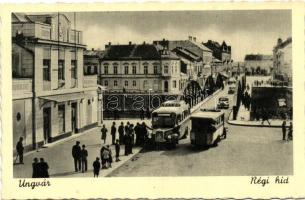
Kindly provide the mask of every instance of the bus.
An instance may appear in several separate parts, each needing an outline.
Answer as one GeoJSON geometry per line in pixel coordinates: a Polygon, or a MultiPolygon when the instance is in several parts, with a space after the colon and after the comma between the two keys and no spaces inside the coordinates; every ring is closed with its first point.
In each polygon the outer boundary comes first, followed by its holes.
{"type": "Polygon", "coordinates": [[[224,127],[224,123],[225,119],[224,114],[225,113],[220,110],[214,109],[209,110],[205,109],[201,109],[191,115],[190,119],[192,127],[190,135],[191,144],[195,146],[205,146],[203,147],[217,146],[218,142],[222,139],[220,138],[225,138],[226,136],[227,129],[224,127]]]}
{"type": "Polygon", "coordinates": [[[152,112],[152,133],[154,136],[156,145],[162,144],[166,144],[168,148],[169,147],[175,148],[179,141],[180,140],[185,138],[188,136],[190,129],[190,119],[189,121],[190,114],[190,110],[189,105],[186,104],[185,101],[171,100],[165,102],[157,109],[152,112]]]}

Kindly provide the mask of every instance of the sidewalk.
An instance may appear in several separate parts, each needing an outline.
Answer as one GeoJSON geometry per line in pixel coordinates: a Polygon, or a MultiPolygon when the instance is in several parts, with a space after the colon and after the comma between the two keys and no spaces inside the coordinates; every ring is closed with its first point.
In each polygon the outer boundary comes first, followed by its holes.
{"type": "MultiPolygon", "coordinates": [[[[269,119],[270,124],[270,126],[266,120],[262,125],[262,121],[250,121],[250,111],[246,110],[244,106],[242,104],[239,109],[239,111],[237,115],[237,119],[236,120],[232,120],[232,116],[233,112],[230,113],[229,119],[227,123],[231,125],[243,126],[262,127],[281,127],[282,125],[283,120],[275,119],[269,119]]],[[[286,120],[286,126],[288,127],[291,120],[286,120]]]]}
{"type": "MultiPolygon", "coordinates": [[[[29,152],[24,155],[24,165],[13,165],[13,172],[14,178],[32,178],[32,162],[35,157],[39,158],[43,157],[49,166],[49,173],[50,177],[93,177],[93,173],[92,171],[93,167],[92,165],[95,158],[100,156],[100,149],[103,145],[101,139],[101,133],[100,131],[101,127],[97,127],[80,134],[77,134],[63,140],[48,145],[44,148],[39,149],[39,151],[33,151],[29,152]],[[88,170],[86,173],[74,172],[74,162],[71,154],[72,148],[76,141],[80,141],[81,145],[85,143],[88,154],[88,170]]],[[[108,169],[104,169],[100,171],[100,176],[106,176],[114,170],[123,164],[128,160],[132,159],[136,154],[140,152],[141,148],[139,147],[133,147],[133,154],[128,156],[124,156],[124,145],[121,145],[120,154],[120,162],[113,162],[112,168],[108,169]]],[[[113,156],[115,153],[114,145],[111,145],[111,139],[110,131],[113,120],[105,120],[104,123],[108,131],[105,145],[110,144],[113,156]]],[[[143,121],[138,120],[130,119],[132,120],[117,120],[116,123],[117,128],[121,121],[123,121],[125,125],[127,121],[131,123],[135,124],[143,121]]],[[[144,120],[150,127],[150,120],[144,120]]],[[[116,135],[118,137],[118,131],[116,135]]]]}

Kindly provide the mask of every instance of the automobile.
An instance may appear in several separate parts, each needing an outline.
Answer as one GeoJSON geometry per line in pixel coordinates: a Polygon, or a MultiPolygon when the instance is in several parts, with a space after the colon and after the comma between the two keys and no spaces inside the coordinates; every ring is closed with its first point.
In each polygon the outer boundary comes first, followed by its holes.
{"type": "Polygon", "coordinates": [[[218,100],[217,108],[220,109],[228,109],[229,107],[229,101],[228,97],[220,97],[218,100]]]}
{"type": "Polygon", "coordinates": [[[228,90],[228,94],[234,94],[235,92],[236,87],[234,86],[230,86],[228,90]]]}

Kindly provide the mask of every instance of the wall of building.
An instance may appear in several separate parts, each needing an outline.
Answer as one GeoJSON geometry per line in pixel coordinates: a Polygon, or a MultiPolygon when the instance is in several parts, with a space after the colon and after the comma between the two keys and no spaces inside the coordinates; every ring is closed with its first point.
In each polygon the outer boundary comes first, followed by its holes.
{"type": "Polygon", "coordinates": [[[250,73],[253,67],[254,70],[256,70],[259,66],[261,70],[266,70],[267,73],[270,73],[271,70],[270,70],[273,66],[273,60],[247,60],[243,63],[245,63],[245,67],[250,73]]]}

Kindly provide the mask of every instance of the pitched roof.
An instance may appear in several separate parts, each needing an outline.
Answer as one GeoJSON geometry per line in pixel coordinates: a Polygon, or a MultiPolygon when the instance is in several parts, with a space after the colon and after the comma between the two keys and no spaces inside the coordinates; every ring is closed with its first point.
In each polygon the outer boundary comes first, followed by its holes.
{"type": "Polygon", "coordinates": [[[104,51],[100,50],[85,50],[84,52],[84,56],[91,57],[100,57],[101,59],[102,55],[103,57],[104,51]]]}
{"type": "Polygon", "coordinates": [[[12,22],[32,22],[27,16],[25,13],[12,13],[12,22]]]}
{"type": "Polygon", "coordinates": [[[174,52],[179,56],[181,56],[189,60],[194,61],[199,61],[200,59],[200,57],[188,50],[184,48],[176,47],[178,48],[173,49],[173,53],[174,52]]]}
{"type": "Polygon", "coordinates": [[[104,60],[129,60],[135,59],[150,60],[155,60],[160,59],[160,55],[157,49],[154,45],[150,44],[144,44],[138,45],[133,44],[129,45],[109,45],[106,49],[104,55],[104,60]]]}

